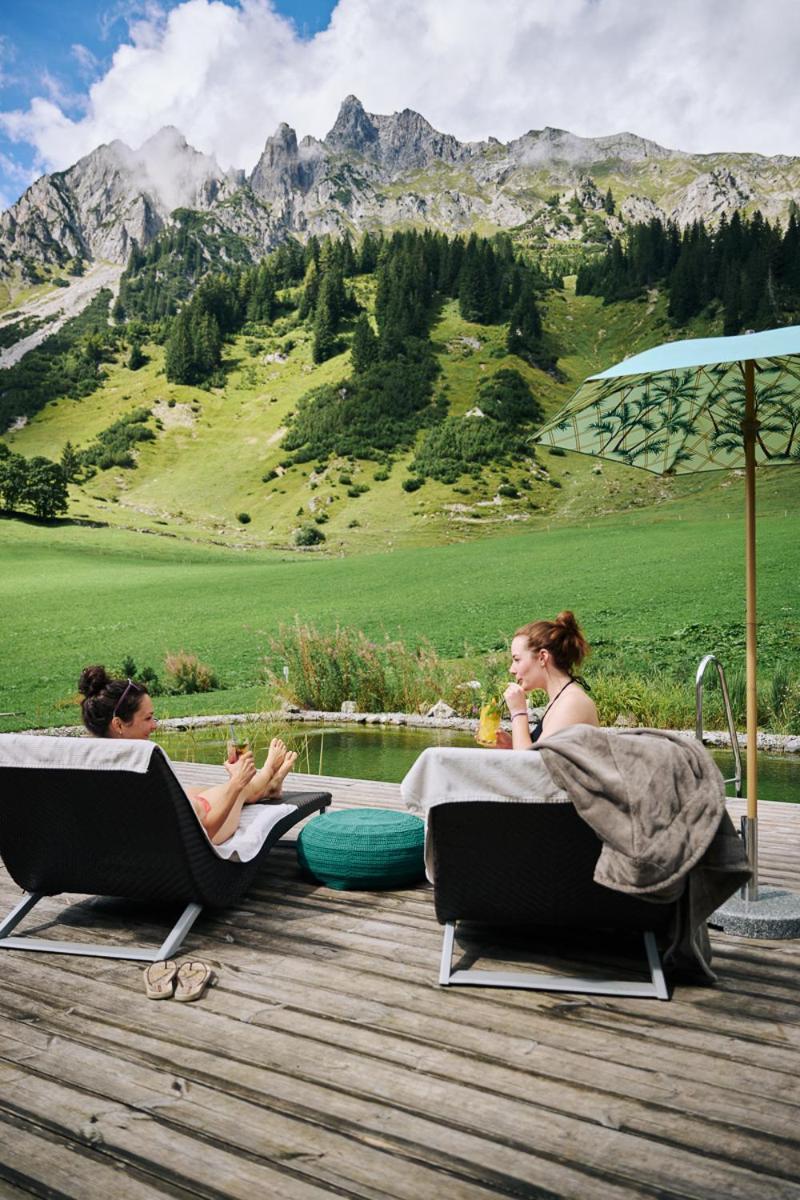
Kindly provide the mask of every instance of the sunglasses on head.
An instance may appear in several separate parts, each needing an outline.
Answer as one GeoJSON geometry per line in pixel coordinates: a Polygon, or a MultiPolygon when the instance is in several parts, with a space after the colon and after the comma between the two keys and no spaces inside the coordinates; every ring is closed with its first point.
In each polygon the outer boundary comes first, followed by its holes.
{"type": "Polygon", "coordinates": [[[143,691],[143,689],[129,678],[127,680],[127,685],[116,704],[112,714],[112,719],[117,716],[120,708],[128,693],[133,688],[137,693],[143,691]]]}

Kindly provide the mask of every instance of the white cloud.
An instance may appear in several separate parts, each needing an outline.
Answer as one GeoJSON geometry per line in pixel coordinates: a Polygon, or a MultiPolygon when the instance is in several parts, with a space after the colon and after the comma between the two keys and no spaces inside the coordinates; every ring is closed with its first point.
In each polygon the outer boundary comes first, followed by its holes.
{"type": "Polygon", "coordinates": [[[694,151],[751,150],[770,154],[799,152],[800,92],[796,84],[796,48],[800,42],[800,5],[790,0],[671,0],[493,0],[339,0],[328,28],[307,41],[264,0],[241,0],[238,7],[215,0],[187,0],[166,14],[157,4],[121,5],[114,12],[127,16],[128,40],[117,48],[108,72],[91,87],[81,119],[70,119],[56,99],[37,97],[26,110],[0,115],[0,122],[12,139],[31,142],[49,169],[64,168],[97,145],[117,137],[135,147],[167,123],[177,126],[196,148],[214,154],[223,166],[254,167],[266,137],[285,119],[299,132],[325,136],[345,95],[355,92],[370,112],[390,112],[407,106],[418,110],[438,128],[465,140],[496,136],[504,141],[549,123],[589,137],[628,129],[671,147],[694,151]]]}
{"type": "Polygon", "coordinates": [[[72,56],[76,61],[80,72],[83,77],[88,79],[96,74],[99,66],[99,61],[95,55],[85,46],[79,43],[74,43],[70,49],[72,56]]]}

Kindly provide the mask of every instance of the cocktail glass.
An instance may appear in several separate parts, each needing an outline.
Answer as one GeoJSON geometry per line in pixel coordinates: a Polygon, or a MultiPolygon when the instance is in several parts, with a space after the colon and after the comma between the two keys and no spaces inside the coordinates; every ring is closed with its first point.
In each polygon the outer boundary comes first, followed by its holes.
{"type": "Polygon", "coordinates": [[[487,702],[481,707],[479,717],[479,724],[475,740],[481,745],[488,746],[495,746],[497,734],[501,724],[501,708],[498,700],[494,699],[487,702]]]}

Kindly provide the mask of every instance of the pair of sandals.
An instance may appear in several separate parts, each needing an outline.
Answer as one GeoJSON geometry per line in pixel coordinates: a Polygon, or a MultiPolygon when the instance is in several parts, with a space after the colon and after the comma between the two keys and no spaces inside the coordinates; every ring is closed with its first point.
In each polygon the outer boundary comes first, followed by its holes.
{"type": "Polygon", "coordinates": [[[173,960],[152,962],[144,971],[144,984],[147,997],[151,999],[164,999],[173,998],[178,1001],[187,1002],[200,999],[207,988],[214,980],[214,973],[206,963],[198,960],[183,962],[179,968],[173,960]]]}

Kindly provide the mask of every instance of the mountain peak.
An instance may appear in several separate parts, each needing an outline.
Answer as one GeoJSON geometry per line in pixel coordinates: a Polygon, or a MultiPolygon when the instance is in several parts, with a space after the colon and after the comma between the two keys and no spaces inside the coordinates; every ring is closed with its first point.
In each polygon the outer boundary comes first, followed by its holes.
{"type": "Polygon", "coordinates": [[[378,130],[370,115],[366,113],[359,99],[350,93],[343,101],[334,125],[326,137],[325,142],[332,148],[341,152],[352,150],[361,153],[373,148],[378,139],[378,130]]]}
{"type": "Polygon", "coordinates": [[[185,137],[179,129],[171,125],[166,125],[161,128],[142,143],[138,152],[144,156],[151,152],[163,153],[188,148],[188,144],[185,137]]]}

